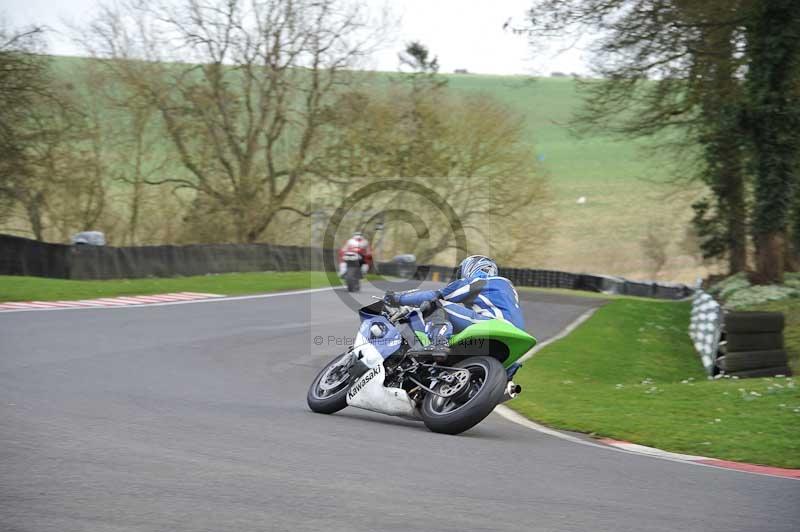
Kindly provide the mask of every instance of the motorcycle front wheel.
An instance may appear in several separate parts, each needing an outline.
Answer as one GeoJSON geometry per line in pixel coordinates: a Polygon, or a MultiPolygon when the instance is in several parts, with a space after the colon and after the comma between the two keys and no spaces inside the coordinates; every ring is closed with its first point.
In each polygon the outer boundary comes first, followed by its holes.
{"type": "Polygon", "coordinates": [[[345,353],[335,358],[324,367],[316,377],[309,388],[307,395],[307,404],[311,410],[318,413],[331,414],[343,409],[347,406],[347,392],[350,386],[351,377],[348,369],[349,353],[345,353]]]}
{"type": "Polygon", "coordinates": [[[420,412],[425,424],[431,431],[449,434],[458,434],[471,428],[487,417],[502,400],[508,380],[506,372],[501,363],[496,358],[485,356],[478,356],[468,358],[453,365],[453,367],[468,369],[470,376],[465,390],[446,398],[429,393],[424,397],[420,412]]]}

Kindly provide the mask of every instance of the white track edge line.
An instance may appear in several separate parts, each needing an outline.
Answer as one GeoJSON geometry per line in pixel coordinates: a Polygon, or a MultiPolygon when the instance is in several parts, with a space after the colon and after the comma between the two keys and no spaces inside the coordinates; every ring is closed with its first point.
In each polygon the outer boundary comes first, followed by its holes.
{"type": "Polygon", "coordinates": [[[111,309],[142,309],[160,306],[164,306],[190,304],[211,303],[257,299],[261,299],[275,297],[307,294],[325,291],[337,290],[344,289],[337,287],[323,287],[323,288],[278,292],[242,296],[220,297],[215,297],[203,299],[170,301],[158,303],[151,303],[107,306],[87,307],[17,308],[19,309],[0,309],[0,314],[16,312],[46,312],[59,311],[111,309]]]}

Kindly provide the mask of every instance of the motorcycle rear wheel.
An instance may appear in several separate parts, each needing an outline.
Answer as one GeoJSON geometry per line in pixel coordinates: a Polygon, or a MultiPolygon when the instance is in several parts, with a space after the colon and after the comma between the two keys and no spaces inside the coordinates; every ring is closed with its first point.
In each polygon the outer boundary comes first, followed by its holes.
{"type": "Polygon", "coordinates": [[[307,393],[307,404],[312,411],[325,414],[331,414],[341,410],[348,406],[346,397],[350,386],[350,376],[345,359],[350,353],[345,353],[336,357],[322,369],[311,384],[307,393]]]}
{"type": "Polygon", "coordinates": [[[502,400],[508,380],[506,372],[501,363],[496,358],[485,356],[476,356],[458,362],[452,366],[470,370],[470,388],[467,394],[456,393],[452,398],[443,398],[430,393],[424,397],[420,411],[424,423],[431,431],[449,434],[458,434],[471,428],[487,417],[502,400]]]}

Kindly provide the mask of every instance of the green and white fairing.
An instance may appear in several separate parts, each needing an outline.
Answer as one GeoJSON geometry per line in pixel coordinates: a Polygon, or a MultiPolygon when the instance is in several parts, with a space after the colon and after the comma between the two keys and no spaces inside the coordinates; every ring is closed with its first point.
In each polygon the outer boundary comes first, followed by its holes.
{"type": "MultiPolygon", "coordinates": [[[[492,345],[498,346],[497,341],[503,346],[502,352],[493,352],[487,353],[498,358],[506,368],[510,366],[537,344],[537,339],[509,322],[497,319],[492,319],[478,322],[472,325],[450,338],[450,346],[456,349],[463,348],[464,354],[468,355],[477,353],[470,353],[468,346],[473,345],[483,346],[485,342],[496,342],[492,345]]],[[[430,341],[427,335],[421,331],[414,331],[417,338],[423,347],[429,345],[430,341]]]]}
{"type": "Polygon", "coordinates": [[[456,350],[461,346],[467,346],[477,344],[482,341],[490,341],[490,345],[500,345],[504,346],[503,352],[489,352],[493,356],[498,357],[506,369],[536,345],[536,338],[507,321],[496,319],[492,319],[478,322],[468,327],[459,333],[454,335],[450,339],[450,345],[456,350]]]}

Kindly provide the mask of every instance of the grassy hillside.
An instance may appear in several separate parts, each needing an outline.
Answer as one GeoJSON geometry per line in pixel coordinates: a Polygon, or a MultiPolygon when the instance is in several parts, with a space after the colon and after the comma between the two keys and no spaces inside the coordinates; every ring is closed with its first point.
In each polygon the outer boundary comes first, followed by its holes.
{"type": "Polygon", "coordinates": [[[641,242],[651,228],[659,234],[674,256],[658,277],[667,280],[693,281],[696,275],[703,272],[681,248],[686,224],[691,216],[690,205],[698,191],[677,188],[669,184],[677,165],[667,157],[657,158],[641,149],[643,145],[598,134],[577,138],[565,126],[581,103],[572,78],[539,78],[532,80],[521,77],[473,75],[449,75],[450,86],[456,90],[489,92],[526,117],[531,144],[549,175],[553,189],[558,226],[542,229],[554,232],[554,238],[541,267],[622,275],[638,278],[653,278],[652,264],[643,256],[641,242]],[[586,196],[586,204],[577,204],[577,198],[586,196]]]}
{"type": "MultiPolygon", "coordinates": [[[[647,158],[635,143],[617,140],[597,134],[579,139],[572,136],[564,125],[581,103],[572,78],[537,78],[463,74],[446,76],[450,87],[456,91],[479,91],[489,93],[516,111],[526,122],[531,149],[538,157],[545,172],[549,175],[553,198],[554,225],[546,227],[531,227],[531,232],[546,232],[552,236],[547,249],[532,249],[520,258],[535,267],[618,275],[642,279],[659,278],[664,280],[689,282],[706,272],[681,250],[685,229],[691,213],[689,205],[697,195],[697,191],[677,190],[666,183],[671,175],[670,160],[647,158]],[[653,231],[672,257],[658,275],[643,253],[642,242],[648,233],[653,231]],[[587,198],[584,204],[575,203],[579,197],[587,198]]],[[[55,60],[56,71],[66,80],[87,59],[60,57],[55,60]]],[[[377,79],[386,79],[382,73],[377,79]]]]}

